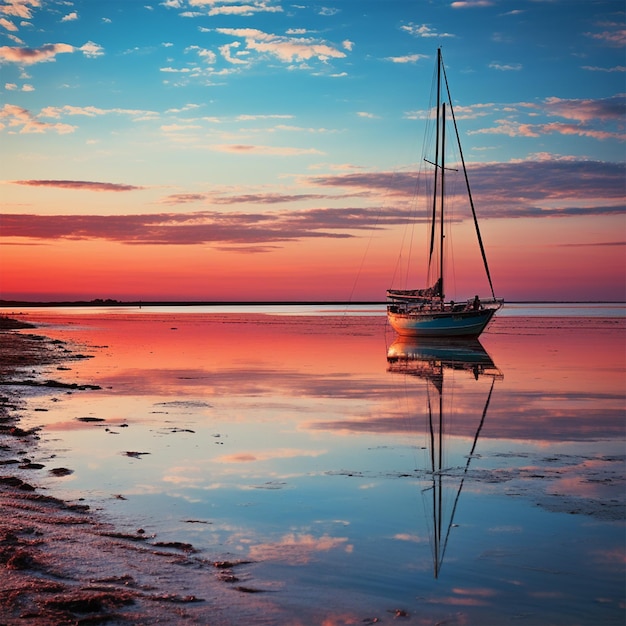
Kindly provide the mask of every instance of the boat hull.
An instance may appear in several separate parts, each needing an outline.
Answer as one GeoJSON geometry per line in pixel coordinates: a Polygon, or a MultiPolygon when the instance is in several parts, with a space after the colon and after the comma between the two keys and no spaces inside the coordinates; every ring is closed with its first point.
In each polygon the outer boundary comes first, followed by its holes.
{"type": "Polygon", "coordinates": [[[430,312],[394,311],[392,307],[388,307],[388,320],[395,331],[401,336],[418,337],[478,337],[491,320],[498,308],[487,308],[478,310],[430,312]]]}

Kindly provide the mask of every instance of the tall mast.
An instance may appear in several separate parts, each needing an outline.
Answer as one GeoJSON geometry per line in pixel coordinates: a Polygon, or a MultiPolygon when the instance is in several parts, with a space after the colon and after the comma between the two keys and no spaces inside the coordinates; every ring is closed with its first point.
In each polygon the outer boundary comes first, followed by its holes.
{"type": "Polygon", "coordinates": [[[432,213],[431,226],[428,271],[430,277],[430,272],[435,236],[436,213],[437,191],[437,184],[438,176],[437,172],[439,160],[440,118],[439,120],[440,110],[441,82],[441,50],[439,47],[437,53],[437,95],[436,118],[435,161],[434,159],[435,170],[433,196],[432,213]]]}
{"type": "Polygon", "coordinates": [[[444,202],[445,152],[445,116],[446,110],[445,103],[442,104],[442,132],[441,161],[441,191],[440,214],[440,250],[439,252],[440,268],[441,294],[442,304],[444,299],[444,217],[444,202]]]}

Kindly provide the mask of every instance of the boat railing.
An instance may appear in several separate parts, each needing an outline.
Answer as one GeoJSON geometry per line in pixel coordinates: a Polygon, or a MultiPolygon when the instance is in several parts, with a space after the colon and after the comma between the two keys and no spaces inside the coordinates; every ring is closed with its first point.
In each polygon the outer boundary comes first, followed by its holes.
{"type": "Polygon", "coordinates": [[[502,307],[504,303],[504,299],[500,298],[489,298],[481,299],[476,297],[460,302],[451,301],[447,303],[440,299],[419,300],[415,298],[401,299],[398,297],[390,297],[388,303],[388,311],[392,313],[407,314],[412,312],[429,313],[476,311],[488,309],[498,309],[502,307]]]}
{"type": "MultiPolygon", "coordinates": [[[[496,305],[498,309],[504,305],[504,298],[480,298],[479,303],[481,308],[494,308],[496,305]]],[[[475,303],[475,298],[467,299],[467,305],[471,306],[475,303]]]]}

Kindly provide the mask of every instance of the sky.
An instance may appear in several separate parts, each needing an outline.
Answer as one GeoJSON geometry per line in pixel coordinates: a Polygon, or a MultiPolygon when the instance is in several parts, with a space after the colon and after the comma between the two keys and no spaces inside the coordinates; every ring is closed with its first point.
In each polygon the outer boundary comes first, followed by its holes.
{"type": "MultiPolygon", "coordinates": [[[[416,172],[424,167],[423,145],[437,48],[441,48],[495,293],[506,300],[626,300],[625,6],[622,0],[343,0],[291,2],[280,0],[0,0],[0,299],[50,301],[95,299],[220,301],[299,300],[383,301],[387,287],[426,287],[427,212],[414,197],[416,172]]],[[[456,300],[489,293],[473,231],[459,188],[446,238],[446,295],[456,300]]]]}

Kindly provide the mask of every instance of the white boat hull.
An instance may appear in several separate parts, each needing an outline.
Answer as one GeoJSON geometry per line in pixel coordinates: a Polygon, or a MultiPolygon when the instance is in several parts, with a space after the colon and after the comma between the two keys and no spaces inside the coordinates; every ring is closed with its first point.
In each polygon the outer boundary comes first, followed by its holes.
{"type": "Polygon", "coordinates": [[[395,310],[391,305],[388,309],[388,319],[394,330],[401,336],[420,337],[478,337],[488,324],[499,307],[457,312],[449,311],[436,312],[410,311],[395,310]]]}

